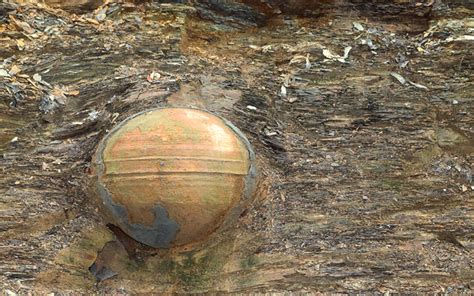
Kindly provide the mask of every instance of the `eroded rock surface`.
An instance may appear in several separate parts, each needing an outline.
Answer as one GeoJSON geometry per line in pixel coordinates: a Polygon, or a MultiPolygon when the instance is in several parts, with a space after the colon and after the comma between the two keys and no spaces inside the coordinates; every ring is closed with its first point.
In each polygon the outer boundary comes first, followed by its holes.
{"type": "Polygon", "coordinates": [[[7,290],[20,293],[170,293],[302,291],[307,292],[429,293],[471,292],[473,284],[473,144],[472,10],[442,1],[413,3],[366,2],[331,5],[297,16],[256,10],[267,18],[264,23],[245,23],[246,15],[227,22],[225,13],[208,10],[219,17],[202,18],[207,6],[166,3],[128,4],[110,3],[101,9],[78,15],[29,4],[8,5],[2,12],[0,32],[2,38],[0,76],[0,167],[1,235],[0,280],[7,290]],[[229,119],[245,133],[255,148],[261,179],[254,203],[243,213],[237,225],[215,238],[200,250],[156,251],[130,241],[113,227],[108,228],[96,209],[88,190],[91,158],[100,140],[111,127],[130,115],[154,107],[175,105],[201,107],[229,119]],[[93,265],[100,266],[95,275],[89,271],[93,265]]]}

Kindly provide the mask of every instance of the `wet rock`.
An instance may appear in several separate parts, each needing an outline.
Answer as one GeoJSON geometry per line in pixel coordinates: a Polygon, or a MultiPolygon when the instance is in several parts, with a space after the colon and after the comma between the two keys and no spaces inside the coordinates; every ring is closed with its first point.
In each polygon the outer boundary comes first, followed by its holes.
{"type": "Polygon", "coordinates": [[[8,14],[12,13],[13,11],[17,9],[17,4],[5,2],[1,2],[3,3],[0,3],[0,22],[6,21],[8,17],[8,14]]]}
{"type": "Polygon", "coordinates": [[[124,247],[119,243],[115,241],[111,241],[106,243],[102,250],[98,253],[96,261],[89,267],[89,270],[93,275],[98,282],[114,277],[118,274],[117,270],[121,270],[116,265],[127,256],[124,247]]]}
{"type": "Polygon", "coordinates": [[[217,23],[232,23],[238,26],[259,26],[263,25],[266,19],[265,15],[261,13],[252,6],[236,1],[227,0],[223,1],[207,0],[203,0],[196,4],[197,12],[201,18],[211,20],[217,23]]]}
{"type": "Polygon", "coordinates": [[[286,1],[280,0],[272,0],[274,1],[269,1],[271,5],[280,9],[282,13],[301,14],[310,14],[315,11],[326,6],[331,6],[342,1],[328,0],[290,0],[286,1]]]}
{"type": "Polygon", "coordinates": [[[45,0],[44,2],[48,5],[55,8],[60,8],[66,10],[75,12],[79,12],[85,10],[91,10],[96,8],[100,6],[104,1],[100,0],[73,0],[69,1],[53,0],[45,0]]]}

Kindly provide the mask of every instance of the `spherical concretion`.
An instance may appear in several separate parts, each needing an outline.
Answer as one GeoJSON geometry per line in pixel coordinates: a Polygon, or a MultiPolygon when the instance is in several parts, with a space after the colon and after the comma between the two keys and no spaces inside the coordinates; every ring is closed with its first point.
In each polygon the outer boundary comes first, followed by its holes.
{"type": "Polygon", "coordinates": [[[242,198],[248,197],[252,190],[255,172],[254,162],[255,158],[249,142],[237,128],[222,118],[201,110],[182,108],[165,108],[146,112],[130,117],[115,128],[104,139],[99,146],[95,159],[97,174],[97,188],[99,195],[115,222],[125,232],[136,240],[153,247],[166,248],[202,241],[221,226],[226,217],[242,198]]]}

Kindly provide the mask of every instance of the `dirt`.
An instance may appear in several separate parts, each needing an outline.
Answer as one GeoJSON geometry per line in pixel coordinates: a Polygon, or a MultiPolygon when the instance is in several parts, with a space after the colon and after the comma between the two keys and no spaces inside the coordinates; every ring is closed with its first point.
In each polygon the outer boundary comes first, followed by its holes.
{"type": "Polygon", "coordinates": [[[471,293],[474,285],[473,154],[474,133],[472,53],[472,11],[465,6],[441,2],[416,4],[392,3],[330,5],[304,14],[273,13],[264,21],[239,15],[229,21],[210,6],[161,3],[123,4],[113,2],[81,16],[35,4],[16,4],[2,8],[0,28],[2,68],[7,74],[0,77],[0,144],[2,177],[0,181],[1,241],[0,276],[3,291],[22,294],[75,294],[311,292],[338,293],[471,293]],[[126,240],[115,227],[107,227],[90,189],[91,159],[101,138],[115,125],[132,114],[157,106],[183,106],[204,108],[228,119],[246,134],[256,151],[259,170],[259,183],[254,201],[234,225],[210,237],[207,243],[191,248],[154,250],[126,240]],[[158,80],[146,79],[153,72],[161,74],[158,80]]]}

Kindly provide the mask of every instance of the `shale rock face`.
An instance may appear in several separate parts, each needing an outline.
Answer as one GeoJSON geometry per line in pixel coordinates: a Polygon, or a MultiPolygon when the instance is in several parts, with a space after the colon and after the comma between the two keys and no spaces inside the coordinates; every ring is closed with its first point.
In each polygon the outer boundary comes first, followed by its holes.
{"type": "Polygon", "coordinates": [[[194,109],[170,108],[146,112],[128,119],[121,123],[103,140],[97,152],[96,160],[98,179],[96,184],[99,195],[114,223],[134,239],[152,247],[164,248],[184,245],[205,240],[212,233],[234,212],[238,212],[238,204],[242,197],[249,197],[252,188],[254,175],[253,154],[249,143],[240,131],[230,123],[212,114],[194,109]]]}

